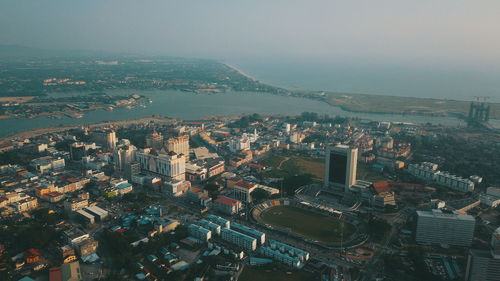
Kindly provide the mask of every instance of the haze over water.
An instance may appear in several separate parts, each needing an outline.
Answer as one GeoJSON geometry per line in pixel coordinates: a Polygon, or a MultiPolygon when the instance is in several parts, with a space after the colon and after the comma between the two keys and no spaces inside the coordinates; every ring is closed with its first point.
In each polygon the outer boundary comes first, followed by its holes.
{"type": "Polygon", "coordinates": [[[42,1],[26,0],[22,1],[0,1],[0,44],[12,44],[51,49],[76,49],[187,57],[210,58],[234,64],[262,81],[293,89],[305,89],[384,94],[400,96],[430,97],[471,100],[476,96],[492,96],[491,102],[500,100],[500,0],[469,1],[465,0],[415,1],[393,0],[364,1],[328,0],[254,0],[250,1],[216,0],[207,1],[165,0],[134,1],[130,0],[42,1]]]}
{"type": "Polygon", "coordinates": [[[500,102],[500,69],[485,69],[461,67],[454,67],[450,65],[410,65],[399,63],[381,62],[373,63],[326,59],[322,60],[314,59],[307,60],[283,59],[247,60],[236,60],[230,64],[236,66],[243,71],[262,82],[293,90],[311,90],[350,93],[376,94],[396,96],[463,100],[467,101],[476,100],[474,96],[487,96],[489,102],[500,102]]]}

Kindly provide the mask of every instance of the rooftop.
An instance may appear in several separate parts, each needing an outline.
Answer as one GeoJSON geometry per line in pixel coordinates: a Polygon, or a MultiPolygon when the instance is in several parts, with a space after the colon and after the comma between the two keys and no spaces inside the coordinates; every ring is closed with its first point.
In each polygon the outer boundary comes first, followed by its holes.
{"type": "Polygon", "coordinates": [[[427,211],[417,211],[417,216],[420,217],[429,217],[445,219],[460,220],[475,221],[474,217],[469,215],[455,214],[457,213],[448,212],[442,212],[444,211],[437,209],[433,209],[435,210],[427,211]]]}
{"type": "Polygon", "coordinates": [[[219,195],[215,201],[215,202],[229,206],[235,206],[241,201],[234,199],[230,198],[225,196],[219,195]]]}

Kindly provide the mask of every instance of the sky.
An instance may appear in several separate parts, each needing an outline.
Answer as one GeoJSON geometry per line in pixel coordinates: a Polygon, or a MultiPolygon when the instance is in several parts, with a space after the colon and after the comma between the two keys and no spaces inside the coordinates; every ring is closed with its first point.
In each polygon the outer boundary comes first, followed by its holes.
{"type": "Polygon", "coordinates": [[[1,0],[0,5],[0,44],[13,44],[54,49],[77,49],[214,58],[218,59],[243,58],[289,57],[297,59],[342,58],[406,61],[416,63],[427,61],[497,64],[500,60],[500,0],[467,1],[463,0],[344,0],[108,0],[1,0]]]}

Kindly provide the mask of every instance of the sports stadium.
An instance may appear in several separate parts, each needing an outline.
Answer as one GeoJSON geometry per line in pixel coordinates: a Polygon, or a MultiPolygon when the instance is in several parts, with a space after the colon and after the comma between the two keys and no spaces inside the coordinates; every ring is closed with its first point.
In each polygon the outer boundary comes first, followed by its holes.
{"type": "Polygon", "coordinates": [[[365,233],[366,226],[363,221],[353,214],[316,203],[304,201],[299,198],[287,199],[289,198],[280,198],[282,199],[269,200],[255,206],[252,210],[252,218],[258,223],[271,230],[302,239],[310,243],[316,244],[331,249],[346,249],[358,247],[364,243],[369,238],[365,233]]]}

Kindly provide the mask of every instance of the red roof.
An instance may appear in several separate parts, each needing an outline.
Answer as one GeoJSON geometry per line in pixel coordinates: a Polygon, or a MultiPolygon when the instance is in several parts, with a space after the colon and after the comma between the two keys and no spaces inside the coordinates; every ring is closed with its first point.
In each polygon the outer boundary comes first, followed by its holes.
{"type": "Polygon", "coordinates": [[[377,182],[373,183],[373,186],[375,190],[377,193],[381,193],[391,191],[390,184],[389,182],[385,181],[380,181],[382,182],[377,182]]]}
{"type": "Polygon", "coordinates": [[[26,256],[39,256],[41,255],[39,251],[38,250],[33,248],[29,248],[25,253],[26,256]]]}
{"type": "Polygon", "coordinates": [[[240,180],[235,184],[236,186],[244,188],[249,189],[253,188],[255,184],[251,182],[241,179],[242,180],[240,180]]]}
{"type": "Polygon", "coordinates": [[[56,191],[52,192],[50,192],[46,194],[47,196],[51,197],[55,197],[63,195],[64,194],[56,191]]]}
{"type": "Polygon", "coordinates": [[[267,167],[261,164],[255,163],[251,163],[250,162],[249,167],[252,167],[260,169],[264,169],[267,167]]]}
{"type": "Polygon", "coordinates": [[[238,204],[239,200],[234,199],[224,196],[218,196],[215,202],[223,204],[229,206],[234,206],[238,204]]]}

